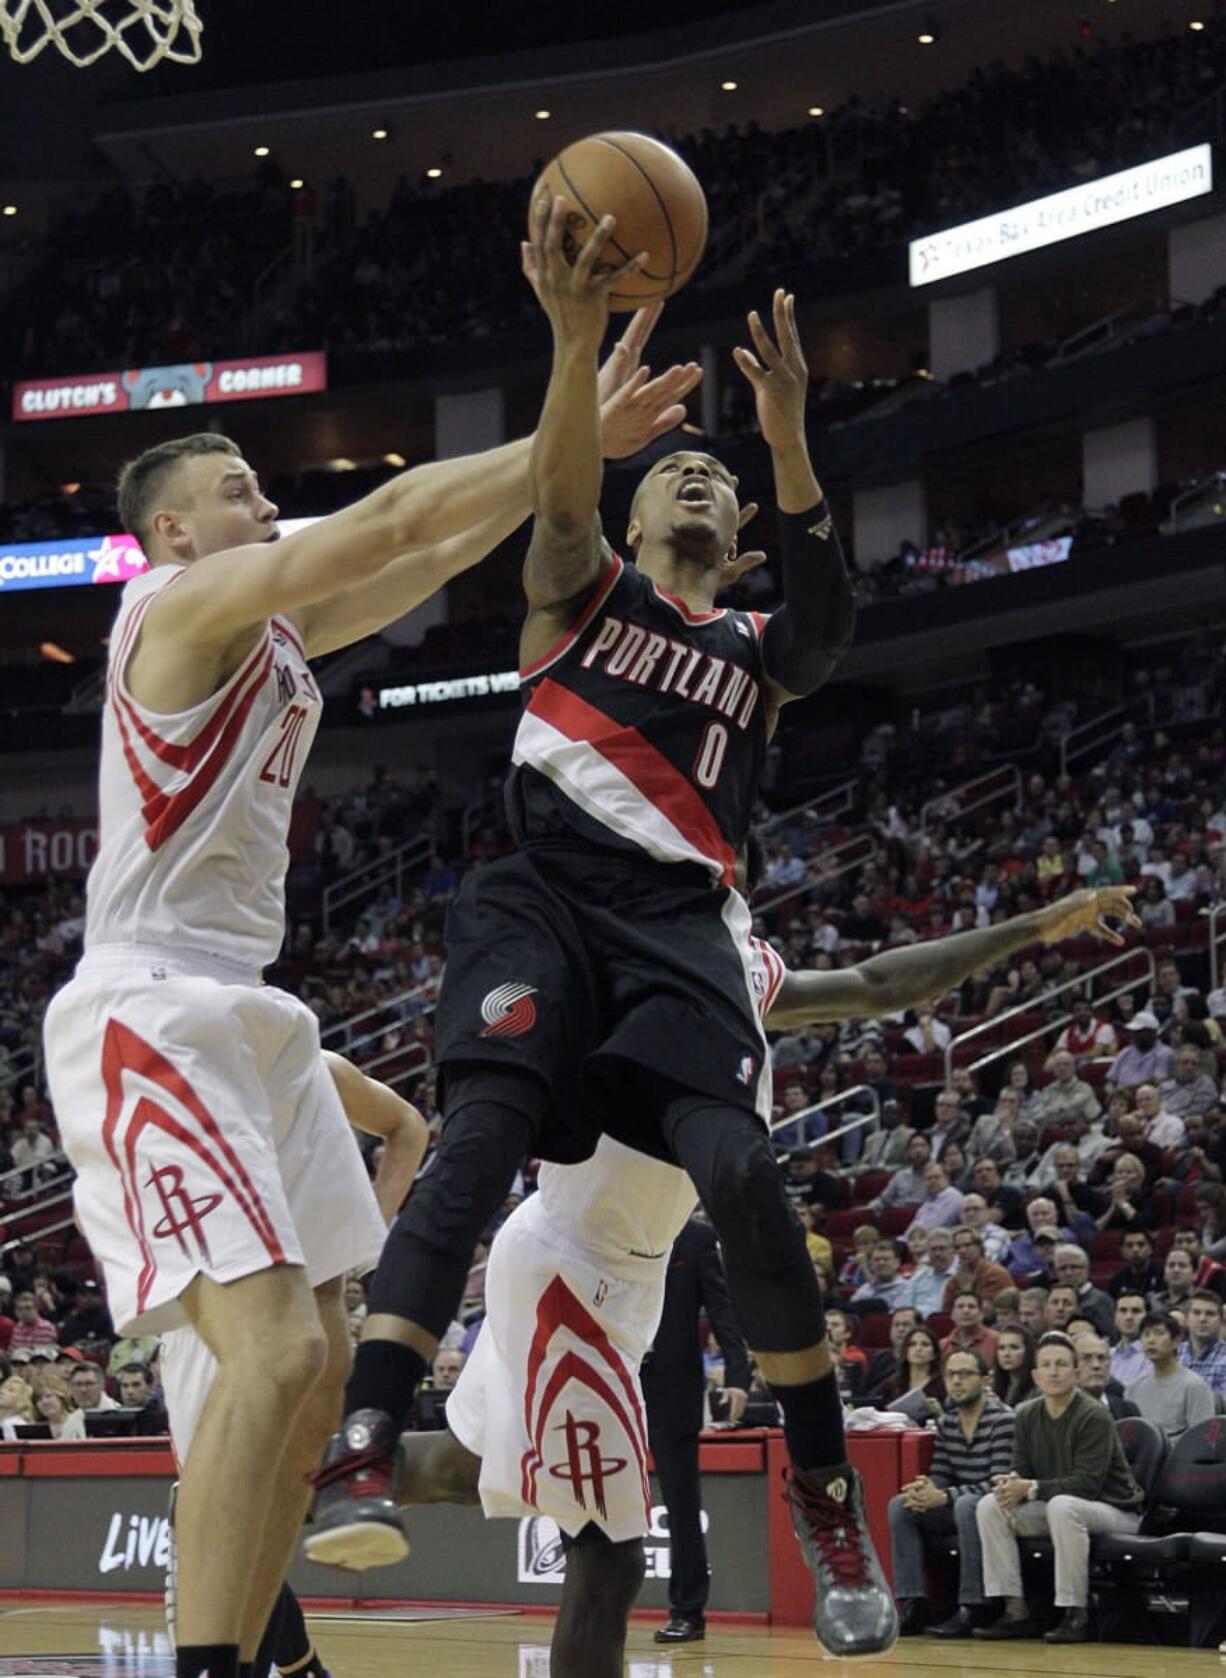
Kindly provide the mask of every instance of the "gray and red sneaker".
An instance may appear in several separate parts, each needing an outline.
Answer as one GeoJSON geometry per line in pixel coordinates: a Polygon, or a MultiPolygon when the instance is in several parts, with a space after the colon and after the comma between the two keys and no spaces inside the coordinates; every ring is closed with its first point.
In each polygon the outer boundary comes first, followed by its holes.
{"type": "Polygon", "coordinates": [[[410,1548],[392,1495],[400,1450],[398,1432],[391,1418],[381,1410],[365,1409],[350,1414],[329,1442],[321,1469],[310,1478],[316,1493],[303,1549],[309,1561],[356,1571],[395,1564],[407,1557],[410,1548]]]}
{"type": "Polygon", "coordinates": [[[815,1578],[814,1630],[820,1642],[834,1657],[883,1653],[893,1645],[898,1635],[898,1618],[894,1600],[880,1565],[866,1523],[862,1483],[854,1469],[845,1464],[837,1468],[818,1471],[790,1470],[784,1493],[805,1560],[815,1578]]]}

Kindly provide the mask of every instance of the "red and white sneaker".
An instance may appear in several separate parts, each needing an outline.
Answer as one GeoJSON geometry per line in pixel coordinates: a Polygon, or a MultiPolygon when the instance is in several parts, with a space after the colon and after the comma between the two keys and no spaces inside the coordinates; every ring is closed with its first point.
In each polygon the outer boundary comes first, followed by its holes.
{"type": "Polygon", "coordinates": [[[357,1571],[398,1563],[409,1554],[409,1545],[392,1495],[400,1449],[397,1429],[391,1418],[381,1411],[366,1408],[350,1415],[329,1442],[321,1469],[310,1480],[316,1491],[309,1529],[304,1539],[303,1552],[310,1561],[357,1571]]]}
{"type": "Polygon", "coordinates": [[[838,1657],[881,1653],[892,1647],[898,1635],[898,1613],[868,1531],[861,1478],[849,1465],[829,1470],[811,1471],[790,1470],[784,1494],[805,1559],[815,1578],[814,1632],[828,1652],[838,1657]]]}

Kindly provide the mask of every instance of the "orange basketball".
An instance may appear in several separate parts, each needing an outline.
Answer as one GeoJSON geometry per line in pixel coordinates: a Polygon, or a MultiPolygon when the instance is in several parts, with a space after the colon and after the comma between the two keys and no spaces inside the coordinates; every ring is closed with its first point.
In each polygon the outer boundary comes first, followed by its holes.
{"type": "Polygon", "coordinates": [[[704,251],[708,232],[708,211],[702,187],[691,169],[670,146],[635,132],[608,132],[586,137],[565,148],[544,170],[532,192],[533,207],[543,186],[553,195],[564,195],[570,204],[565,249],[572,263],[599,220],[609,213],[618,221],[605,253],[615,266],[646,250],[647,264],[611,294],[610,305],[614,311],[628,311],[673,295],[691,277],[704,251]]]}

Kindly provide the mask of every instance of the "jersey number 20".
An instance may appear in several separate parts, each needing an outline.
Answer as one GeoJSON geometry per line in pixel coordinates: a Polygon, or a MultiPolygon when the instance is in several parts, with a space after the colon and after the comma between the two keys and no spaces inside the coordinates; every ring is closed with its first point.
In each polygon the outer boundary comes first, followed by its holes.
{"type": "Polygon", "coordinates": [[[294,775],[297,744],[308,712],[302,706],[290,705],[281,718],[281,737],[261,768],[259,779],[263,782],[277,785],[283,789],[289,787],[294,775]]]}

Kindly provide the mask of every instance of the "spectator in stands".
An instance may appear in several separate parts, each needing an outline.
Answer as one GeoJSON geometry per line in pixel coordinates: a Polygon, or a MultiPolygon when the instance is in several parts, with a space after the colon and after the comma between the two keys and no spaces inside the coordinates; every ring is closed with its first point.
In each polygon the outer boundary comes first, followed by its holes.
{"type": "Polygon", "coordinates": [[[927,1137],[921,1133],[915,1133],[910,1140],[907,1151],[908,1164],[897,1172],[881,1193],[869,1203],[875,1215],[893,1206],[919,1206],[927,1192],[924,1173],[932,1154],[927,1137]]]}
{"type": "Polygon", "coordinates": [[[112,1378],[116,1377],[121,1366],[133,1362],[149,1365],[156,1353],[159,1343],[157,1335],[122,1337],[113,1341],[107,1363],[107,1375],[112,1378]]]}
{"type": "Polygon", "coordinates": [[[1126,1398],[1123,1387],[1111,1374],[1111,1353],[1107,1342],[1093,1333],[1072,1335],[1077,1358],[1077,1376],[1079,1389],[1104,1404],[1115,1421],[1140,1414],[1138,1407],[1126,1398]]]}
{"type": "Polygon", "coordinates": [[[1226,1188],[1216,1183],[1206,1183],[1197,1185],[1194,1196],[1202,1241],[1206,1254],[1219,1261],[1226,1257],[1226,1188]]]}
{"type": "Polygon", "coordinates": [[[153,1396],[149,1370],[145,1364],[133,1362],[122,1366],[117,1375],[120,1407],[136,1409],[140,1414],[133,1420],[133,1432],[138,1435],[162,1435],[168,1432],[167,1416],[163,1404],[153,1396]]]}
{"type": "Polygon", "coordinates": [[[24,1289],[14,1295],[14,1308],[16,1323],[10,1338],[10,1352],[22,1348],[32,1349],[41,1346],[54,1346],[58,1339],[54,1324],[41,1315],[38,1309],[34,1292],[28,1289],[24,1289]]]}
{"type": "Polygon", "coordinates": [[[1058,1283],[1072,1286],[1076,1294],[1077,1309],[1095,1325],[1100,1334],[1109,1335],[1113,1327],[1114,1301],[1110,1295],[1094,1286],[1090,1279],[1090,1256],[1077,1244],[1065,1243],[1056,1247],[1051,1266],[1058,1283]]]}
{"type": "Polygon", "coordinates": [[[1187,857],[1179,850],[1172,855],[1170,862],[1170,870],[1166,883],[1166,894],[1169,900],[1175,904],[1194,901],[1198,888],[1195,872],[1191,869],[1187,857]]]}
{"type": "Polygon", "coordinates": [[[1152,874],[1142,879],[1140,897],[1137,902],[1137,911],[1146,929],[1166,930],[1175,925],[1174,904],[1168,898],[1164,883],[1159,876],[1152,874]]]}
{"type": "Polygon", "coordinates": [[[920,1054],[934,1054],[944,1050],[951,1040],[952,1034],[948,1025],[938,1017],[934,1007],[928,1005],[915,1010],[914,1023],[905,1029],[903,1036],[913,1053],[920,1054]]]}
{"type": "Polygon", "coordinates": [[[1042,1157],[1039,1147],[1039,1130],[1033,1122],[1019,1119],[1013,1128],[1014,1159],[1005,1169],[1002,1180],[1005,1187],[1014,1189],[1024,1195],[1027,1190],[1029,1180],[1038,1168],[1042,1157]]]}
{"type": "Polygon", "coordinates": [[[117,1401],[106,1392],[103,1374],[99,1366],[89,1361],[83,1361],[74,1368],[68,1383],[75,1406],[83,1412],[113,1410],[119,1408],[117,1401]]]}
{"type": "Polygon", "coordinates": [[[950,1407],[938,1417],[930,1472],[909,1482],[890,1500],[889,1513],[895,1592],[900,1606],[900,1635],[911,1636],[925,1628],[928,1593],[925,1560],[925,1536],[956,1536],[959,1559],[958,1606],[954,1615],[933,1629],[936,1636],[965,1637],[981,1622],[984,1596],[976,1513],[978,1499],[989,1491],[995,1477],[1007,1471],[1012,1459],[1013,1415],[991,1390],[983,1357],[973,1351],[955,1350],[946,1361],[946,1379],[950,1396],[950,1407]]]}
{"type": "Polygon", "coordinates": [[[1066,1331],[1068,1325],[1078,1310],[1076,1290],[1070,1284],[1063,1283],[1053,1285],[1048,1292],[1044,1310],[1044,1332],[1066,1331]]]}
{"type": "Polygon", "coordinates": [[[1103,1209],[1095,1220],[1095,1227],[1100,1232],[1112,1229],[1152,1228],[1155,1221],[1155,1210],[1152,1197],[1145,1185],[1145,1172],[1139,1156],[1132,1153],[1123,1153],[1116,1158],[1108,1189],[1099,1192],[1103,1209]]]}
{"type": "Polygon", "coordinates": [[[1194,1268],[1193,1287],[1216,1292],[1221,1298],[1226,1299],[1226,1271],[1221,1263],[1204,1252],[1203,1242],[1199,1233],[1194,1229],[1180,1229],[1175,1232],[1172,1247],[1188,1254],[1194,1268]]]}
{"type": "Polygon", "coordinates": [[[923,1424],[939,1415],[945,1399],[941,1352],[936,1336],[926,1324],[917,1324],[908,1335],[903,1347],[902,1357],[891,1380],[887,1383],[884,1394],[887,1409],[904,1412],[915,1422],[923,1424]]]}
{"type": "Polygon", "coordinates": [[[934,1110],[934,1122],[927,1134],[931,1155],[934,1160],[940,1160],[943,1148],[951,1142],[965,1143],[971,1127],[961,1107],[961,1099],[954,1090],[942,1090],[937,1097],[934,1110]]]}
{"type": "Polygon", "coordinates": [[[1180,1149],[1184,1146],[1186,1135],[1183,1119],[1163,1110],[1161,1096],[1157,1085],[1147,1082],[1137,1086],[1133,1094],[1136,1111],[1141,1120],[1145,1139],[1154,1147],[1163,1151],[1180,1149]]]}
{"type": "Polygon", "coordinates": [[[892,1313],[889,1328],[889,1344],[873,1353],[869,1360],[866,1378],[866,1391],[874,1400],[880,1396],[899,1367],[907,1337],[920,1320],[919,1315],[913,1306],[901,1306],[892,1313]]]}
{"type": "Polygon", "coordinates": [[[989,1368],[994,1364],[997,1339],[995,1332],[985,1325],[983,1307],[977,1295],[969,1289],[959,1289],[951,1301],[952,1330],[940,1343],[941,1354],[946,1357],[953,1348],[978,1351],[989,1368]]]}
{"type": "Polygon", "coordinates": [[[986,1595],[1004,1599],[1004,1615],[993,1625],[976,1629],[976,1636],[993,1639],[1032,1638],[1040,1635],[1024,1597],[1017,1538],[1047,1532],[1056,1554],[1056,1605],[1065,1611],[1059,1624],[1045,1636],[1050,1643],[1080,1643],[1088,1640],[1088,1565],[1090,1537],[1097,1532],[1136,1532],[1144,1496],[1129,1470],[1113,1421],[1102,1405],[1077,1389],[1076,1353],[1066,1335],[1048,1333],[1038,1343],[1035,1377],[1042,1401],[1025,1407],[1016,1417],[1012,1467],[977,1504],[986,1595]]]}
{"type": "Polygon", "coordinates": [[[997,1397],[1012,1409],[1036,1395],[1033,1378],[1035,1341],[1031,1332],[1018,1323],[999,1328],[997,1332],[996,1362],[992,1375],[993,1388],[997,1397]]]}
{"type": "Polygon", "coordinates": [[[853,1249],[839,1271],[838,1284],[840,1288],[856,1288],[868,1278],[868,1261],[872,1248],[880,1238],[880,1229],[874,1224],[865,1223],[856,1226],[853,1232],[853,1249]]]}
{"type": "Polygon", "coordinates": [[[1000,1092],[994,1108],[976,1119],[966,1142],[967,1153],[974,1161],[987,1156],[999,1166],[1007,1166],[1016,1159],[1017,1149],[1014,1129],[1021,1107],[1021,1091],[1005,1086],[1000,1092]]]}
{"type": "Polygon", "coordinates": [[[939,1310],[950,1313],[956,1293],[962,1291],[974,1293],[987,1313],[1002,1290],[1009,1286],[1009,1273],[1004,1266],[986,1259],[984,1236],[977,1230],[963,1223],[952,1232],[953,1247],[957,1262],[957,1272],[947,1283],[939,1310]]]}
{"type": "Polygon", "coordinates": [[[1149,1309],[1147,1297],[1138,1292],[1123,1290],[1117,1298],[1114,1321],[1115,1338],[1111,1348],[1111,1375],[1125,1389],[1147,1372],[1150,1366],[1140,1342],[1141,1324],[1149,1309]]]}
{"type": "Polygon", "coordinates": [[[1077,1075],[1077,1063],[1072,1053],[1064,1049],[1053,1054],[1048,1064],[1051,1075],[1050,1083],[1036,1095],[1032,1109],[1027,1115],[1043,1132],[1047,1127],[1062,1125],[1073,1119],[1082,1119],[1089,1126],[1100,1116],[1101,1106],[1092,1086],[1077,1075]]]}
{"type": "Polygon", "coordinates": [[[925,1195],[914,1216],[911,1227],[921,1227],[930,1231],[939,1227],[951,1227],[959,1222],[963,1197],[961,1192],[952,1186],[943,1164],[933,1158],[924,1168],[925,1195]]]}
{"type": "Polygon", "coordinates": [[[1126,1397],[1137,1406],[1141,1414],[1164,1431],[1170,1444],[1176,1442],[1188,1428],[1211,1418],[1217,1409],[1214,1394],[1204,1380],[1181,1363],[1179,1357],[1180,1332],[1177,1324],[1167,1310],[1149,1312],[1141,1323],[1141,1345],[1152,1368],[1125,1389],[1126,1397]]]}
{"type": "Polygon", "coordinates": [[[900,1275],[903,1253],[900,1242],[884,1237],[873,1246],[869,1259],[869,1278],[851,1295],[850,1304],[881,1308],[892,1312],[908,1302],[910,1279],[900,1275]]]}
{"type": "Polygon", "coordinates": [[[955,1247],[955,1233],[947,1227],[938,1227],[930,1230],[925,1262],[917,1267],[910,1279],[907,1301],[924,1317],[943,1310],[946,1293],[954,1275],[955,1247]]]}
{"type": "Polygon", "coordinates": [[[1057,1225],[1055,1204],[1049,1199],[1041,1196],[1031,1201],[1026,1209],[1026,1219],[1029,1229],[1015,1237],[1011,1249],[1008,1268],[1015,1278],[1046,1272],[1052,1256],[1051,1250],[1040,1250],[1040,1232],[1044,1233],[1047,1242],[1054,1246],[1055,1240],[1071,1241],[1073,1232],[1057,1225]]]}
{"type": "Polygon", "coordinates": [[[827,1331],[835,1362],[835,1375],[843,1403],[859,1403],[865,1387],[868,1365],[868,1355],[863,1349],[853,1344],[851,1339],[853,1318],[839,1307],[833,1307],[826,1310],[827,1331]]]}
{"type": "Polygon", "coordinates": [[[38,1420],[47,1424],[54,1440],[86,1439],[85,1416],[76,1406],[68,1385],[52,1370],[40,1377],[35,1402],[38,1420]]]}
{"type": "Polygon", "coordinates": [[[13,1168],[25,1171],[21,1181],[21,1192],[31,1194],[39,1183],[54,1178],[59,1168],[53,1162],[57,1151],[51,1138],[43,1128],[38,1112],[30,1111],[22,1118],[20,1133],[11,1145],[13,1168]]]}
{"type": "Polygon", "coordinates": [[[982,1239],[984,1256],[989,1262],[1003,1266],[1011,1246],[1011,1238],[996,1220],[996,1210],[990,1206],[983,1195],[973,1189],[964,1196],[962,1211],[963,1226],[975,1232],[982,1239]]]}
{"type": "Polygon", "coordinates": [[[915,1133],[910,1125],[906,1123],[901,1102],[895,1099],[882,1102],[879,1126],[869,1134],[857,1161],[844,1169],[844,1174],[854,1178],[869,1171],[884,1170],[893,1172],[907,1163],[909,1144],[915,1133]]]}
{"type": "MultiPolygon", "coordinates": [[[[1162,1113],[1185,1120],[1192,1114],[1203,1115],[1218,1102],[1218,1092],[1214,1079],[1203,1071],[1201,1050],[1188,1042],[1175,1051],[1171,1074],[1162,1084],[1160,1091],[1162,1113]]],[[[1160,1145],[1178,1147],[1178,1143],[1160,1145]]]]}
{"type": "Polygon", "coordinates": [[[1120,1252],[1125,1264],[1108,1281],[1106,1291],[1116,1302],[1125,1293],[1137,1294],[1143,1299],[1151,1293],[1159,1291],[1163,1284],[1162,1272],[1157,1263],[1152,1235],[1145,1229],[1134,1229],[1125,1232],[1121,1239],[1120,1252]]]}
{"type": "Polygon", "coordinates": [[[8,1441],[17,1440],[16,1425],[35,1421],[34,1389],[16,1372],[0,1382],[0,1438],[8,1441]]]}
{"type": "Polygon", "coordinates": [[[1117,1049],[1117,1041],[1114,1027],[1096,1018],[1088,998],[1077,995],[1071,1003],[1072,1020],[1057,1037],[1055,1047],[1046,1064],[1051,1071],[1056,1056],[1065,1053],[1071,1054],[1076,1064],[1092,1059],[1114,1055],[1117,1049]]]}
{"type": "Polygon", "coordinates": [[[1008,1286],[1001,1289],[992,1302],[992,1324],[998,1330],[1005,1326],[1020,1326],[1020,1290],[1010,1282],[1008,1286]]]}
{"type": "Polygon", "coordinates": [[[1040,1334],[1046,1330],[1046,1303],[1049,1290],[1045,1287],[1036,1285],[1021,1290],[1019,1294],[1018,1318],[1020,1325],[1024,1327],[1036,1343],[1040,1334]]]}
{"type": "Polygon", "coordinates": [[[1172,1246],[1166,1257],[1163,1267],[1163,1288],[1149,1297],[1150,1311],[1167,1312],[1174,1310],[1186,1310],[1196,1286],[1195,1277],[1195,1266],[1191,1255],[1183,1248],[1172,1246]]]}
{"type": "Polygon", "coordinates": [[[1173,1059],[1172,1051],[1158,1040],[1159,1021],[1151,1010],[1140,1010],[1125,1026],[1132,1039],[1112,1061],[1106,1075],[1108,1084],[1133,1091],[1138,1085],[1149,1082],[1162,1083],[1170,1076],[1173,1059]]]}
{"type": "MultiPolygon", "coordinates": [[[[1220,1182],[1222,1178],[1222,1165],[1209,1156],[1209,1147],[1215,1142],[1226,1142],[1226,1138],[1210,1136],[1205,1117],[1190,1113],[1185,1120],[1185,1145],[1172,1160],[1169,1175],[1162,1180],[1169,1193],[1175,1193],[1202,1182],[1220,1182]]],[[[1220,1145],[1214,1151],[1221,1155],[1220,1145]]]]}
{"type": "Polygon", "coordinates": [[[1202,1379],[1214,1394],[1221,1409],[1226,1398],[1226,1342],[1221,1339],[1223,1320],[1223,1301],[1215,1291],[1197,1287],[1187,1303],[1187,1336],[1178,1346],[1177,1354],[1180,1364],[1202,1379]]]}
{"type": "Polygon", "coordinates": [[[59,1338],[62,1344],[73,1345],[85,1340],[112,1339],[114,1332],[113,1323],[108,1309],[102,1300],[97,1283],[90,1278],[78,1282],[71,1310],[64,1318],[59,1327],[59,1338]]]}

